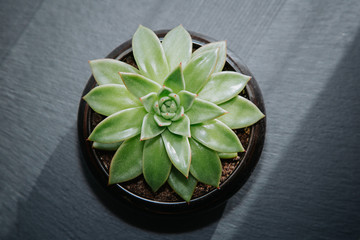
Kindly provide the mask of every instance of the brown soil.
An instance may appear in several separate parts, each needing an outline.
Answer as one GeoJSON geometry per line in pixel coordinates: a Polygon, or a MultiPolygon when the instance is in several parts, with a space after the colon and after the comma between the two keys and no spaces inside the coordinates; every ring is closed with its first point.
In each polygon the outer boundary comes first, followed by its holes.
{"type": "MultiPolygon", "coordinates": [[[[130,191],[138,195],[148,199],[165,202],[170,202],[183,201],[166,182],[155,194],[147,184],[144,179],[142,175],[132,180],[121,184],[121,185],[130,191]]],[[[222,175],[220,181],[220,189],[222,183],[230,176],[241,162],[245,154],[246,153],[238,153],[238,157],[231,159],[221,159],[222,163],[222,175]]],[[[234,130],[242,144],[245,150],[247,149],[252,128],[248,127],[243,129],[234,130]]],[[[110,166],[111,160],[115,152],[107,151],[95,150],[96,154],[103,164],[108,171],[110,166]]],[[[201,196],[213,190],[215,187],[207,185],[202,183],[198,183],[195,190],[192,199],[196,198],[201,196]]],[[[105,117],[96,113],[91,110],[91,129],[93,130],[98,123],[102,121],[105,117]]],[[[132,54],[128,54],[128,55],[121,59],[123,61],[135,67],[137,67],[134,59],[132,54]]],[[[226,64],[223,70],[230,71],[234,71],[232,67],[227,63],[226,64]]],[[[248,98],[246,91],[244,90],[240,95],[244,97],[248,98]]]]}

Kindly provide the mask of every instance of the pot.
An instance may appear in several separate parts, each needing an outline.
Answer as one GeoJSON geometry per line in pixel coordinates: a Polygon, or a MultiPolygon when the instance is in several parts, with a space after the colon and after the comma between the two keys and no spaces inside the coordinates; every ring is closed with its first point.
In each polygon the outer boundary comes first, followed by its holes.
{"type": "MultiPolygon", "coordinates": [[[[92,143],[86,140],[92,131],[94,119],[93,111],[83,99],[80,102],[78,114],[78,132],[81,148],[84,156],[84,160],[101,185],[108,191],[121,201],[136,207],[153,213],[164,214],[179,214],[196,213],[211,209],[220,205],[225,202],[239,190],[244,184],[255,167],[260,157],[263,148],[265,137],[266,122],[265,117],[255,124],[249,127],[250,131],[248,141],[243,147],[247,145],[246,152],[241,155],[235,168],[228,178],[222,181],[219,189],[213,188],[202,196],[195,197],[188,203],[180,199],[170,202],[159,201],[146,198],[131,191],[122,184],[117,184],[108,186],[108,168],[100,155],[96,150],[92,148],[92,143]]],[[[226,63],[224,69],[239,72],[253,77],[248,83],[245,89],[246,97],[252,101],[265,115],[265,107],[260,89],[254,77],[245,64],[228,49],[226,63]]],[[[118,47],[105,57],[122,60],[132,55],[131,39],[118,46],[118,47]]],[[[214,40],[197,33],[189,32],[193,41],[193,47],[197,48],[214,40]]],[[[85,96],[92,88],[96,87],[96,81],[92,75],[86,85],[82,95],[85,96]]],[[[169,30],[161,30],[155,32],[161,40],[169,30]]]]}

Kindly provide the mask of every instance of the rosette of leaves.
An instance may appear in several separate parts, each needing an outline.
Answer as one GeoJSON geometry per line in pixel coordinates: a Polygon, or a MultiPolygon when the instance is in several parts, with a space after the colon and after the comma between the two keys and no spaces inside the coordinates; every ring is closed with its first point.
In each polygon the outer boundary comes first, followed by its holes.
{"type": "Polygon", "coordinates": [[[226,58],[226,41],[208,43],[193,52],[191,36],[181,25],[168,32],[161,42],[152,30],[140,25],[132,38],[132,50],[138,68],[117,60],[109,59],[101,59],[90,61],[92,72],[98,86],[92,89],[84,98],[94,111],[107,117],[98,124],[89,136],[89,140],[94,141],[93,147],[99,149],[116,150],[109,169],[109,184],[115,184],[133,179],[142,174],[145,180],[155,193],[166,181],[180,197],[189,202],[198,181],[219,188],[222,167],[220,158],[231,158],[244,151],[243,147],[237,136],[232,130],[250,126],[265,116],[251,101],[238,95],[245,87],[250,77],[236,72],[222,71],[226,58]]]}

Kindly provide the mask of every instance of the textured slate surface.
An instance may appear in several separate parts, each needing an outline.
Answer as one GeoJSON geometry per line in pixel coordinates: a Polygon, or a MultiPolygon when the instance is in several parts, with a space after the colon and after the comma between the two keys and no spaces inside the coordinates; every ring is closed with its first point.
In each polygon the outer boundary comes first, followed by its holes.
{"type": "Polygon", "coordinates": [[[360,138],[360,42],[359,1],[297,1],[293,0],[249,1],[133,1],[3,0],[0,4],[0,58],[0,239],[9,239],[236,239],[360,239],[360,151],[358,145],[360,138]],[[220,40],[227,39],[229,48],[245,61],[258,80],[265,99],[268,127],[266,143],[260,162],[246,185],[221,209],[199,219],[154,219],[150,216],[132,212],[114,203],[112,198],[98,185],[81,160],[76,131],[77,108],[83,88],[90,74],[87,60],[103,57],[122,42],[131,38],[138,25],[142,24],[155,30],[172,28],[181,23],[188,29],[220,40]]]}

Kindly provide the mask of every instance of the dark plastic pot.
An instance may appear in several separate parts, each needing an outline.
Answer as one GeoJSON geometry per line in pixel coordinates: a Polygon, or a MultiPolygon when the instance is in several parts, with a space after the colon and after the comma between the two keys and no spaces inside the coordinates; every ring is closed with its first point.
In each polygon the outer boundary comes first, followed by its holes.
{"type": "MultiPolygon", "coordinates": [[[[119,184],[108,186],[108,173],[106,169],[92,147],[91,142],[86,141],[91,131],[90,111],[92,111],[85,101],[81,99],[78,115],[78,129],[79,139],[84,157],[86,163],[100,183],[118,199],[135,207],[155,213],[164,214],[179,214],[196,213],[214,208],[225,202],[241,188],[248,178],[259,160],[264,144],[266,124],[265,118],[261,120],[251,127],[251,133],[249,143],[245,154],[240,163],[228,179],[220,185],[220,189],[215,189],[200,197],[193,199],[188,204],[184,201],[176,202],[162,202],[150,200],[137,195],[131,192],[119,184]]],[[[249,98],[265,115],[265,107],[260,89],[254,77],[249,70],[238,57],[237,57],[228,49],[227,56],[227,66],[238,72],[252,76],[251,81],[247,84],[246,89],[249,98]]],[[[121,59],[132,51],[131,44],[131,40],[128,40],[110,53],[106,58],[121,59]]],[[[190,31],[194,47],[198,47],[213,41],[212,39],[190,31]]],[[[95,78],[91,76],[83,92],[82,96],[86,95],[90,90],[96,86],[95,78]]],[[[161,30],[155,32],[161,40],[169,30],[161,30]]]]}

